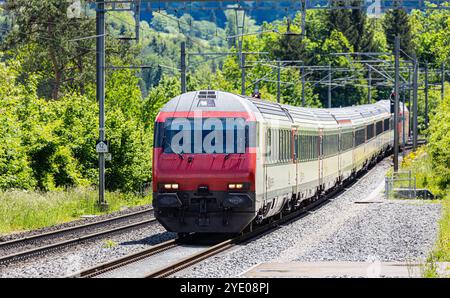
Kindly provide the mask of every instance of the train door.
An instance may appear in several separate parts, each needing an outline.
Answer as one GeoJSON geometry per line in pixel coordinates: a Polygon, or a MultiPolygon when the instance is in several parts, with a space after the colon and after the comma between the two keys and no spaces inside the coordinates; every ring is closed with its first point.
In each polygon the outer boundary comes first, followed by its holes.
{"type": "Polygon", "coordinates": [[[318,178],[319,183],[318,187],[320,188],[318,189],[322,189],[323,179],[323,155],[322,157],[323,149],[323,128],[319,128],[318,133],[318,142],[317,146],[318,154],[317,152],[318,158],[318,165],[319,171],[318,175],[319,179],[318,178]]]}
{"type": "Polygon", "coordinates": [[[263,195],[264,204],[266,203],[268,199],[267,195],[268,191],[268,176],[267,165],[270,160],[272,147],[271,145],[272,141],[272,137],[270,128],[266,127],[264,131],[265,131],[264,149],[263,172],[263,183],[264,197],[263,195]]]}
{"type": "Polygon", "coordinates": [[[342,128],[339,124],[338,133],[338,138],[337,149],[338,159],[337,157],[338,163],[338,177],[341,177],[342,173],[341,172],[341,163],[342,165],[341,156],[342,158],[341,151],[341,140],[342,132],[342,128]]]}
{"type": "Polygon", "coordinates": [[[298,132],[298,128],[293,126],[292,131],[292,140],[293,140],[291,148],[292,152],[292,156],[293,162],[295,166],[295,184],[293,188],[293,194],[298,194],[299,192],[299,187],[298,189],[299,181],[298,157],[299,151],[299,145],[298,143],[299,139],[298,132]]]}
{"type": "Polygon", "coordinates": [[[353,137],[352,144],[353,142],[352,153],[352,170],[356,168],[356,150],[355,151],[356,145],[356,130],[355,126],[352,126],[352,133],[353,137]]]}

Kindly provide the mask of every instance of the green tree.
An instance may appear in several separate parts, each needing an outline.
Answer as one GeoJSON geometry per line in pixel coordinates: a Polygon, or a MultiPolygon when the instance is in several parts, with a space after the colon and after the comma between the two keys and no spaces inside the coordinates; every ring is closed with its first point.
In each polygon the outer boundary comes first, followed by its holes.
{"type": "Polygon", "coordinates": [[[425,12],[414,10],[411,14],[410,20],[413,39],[412,40],[418,61],[428,61],[431,67],[440,67],[441,63],[445,63],[447,68],[450,66],[450,61],[448,53],[450,52],[450,36],[449,32],[450,24],[450,13],[447,9],[442,11],[436,10],[428,10],[425,12]]]}
{"type": "MultiPolygon", "coordinates": [[[[353,47],[355,52],[359,52],[365,50],[368,44],[372,42],[372,37],[370,30],[368,33],[366,28],[367,24],[367,19],[366,12],[361,9],[334,9],[328,11],[328,29],[330,34],[334,30],[342,32],[353,47]]],[[[348,5],[347,1],[338,1],[333,4],[339,6],[344,6],[348,5]]],[[[356,1],[350,2],[350,4],[359,5],[360,1],[356,1]]]]}
{"type": "Polygon", "coordinates": [[[21,99],[27,95],[26,91],[22,86],[17,86],[15,82],[17,75],[13,68],[7,67],[4,63],[0,63],[0,189],[17,188],[29,189],[33,187],[36,182],[33,177],[31,168],[26,149],[22,143],[22,139],[24,132],[20,124],[20,120],[18,114],[18,107],[21,103],[21,99]]]}
{"type": "Polygon", "coordinates": [[[40,68],[50,75],[40,86],[44,89],[49,86],[48,94],[56,100],[60,95],[62,85],[78,86],[83,90],[85,68],[93,64],[90,56],[93,46],[93,40],[70,41],[72,39],[83,36],[95,35],[95,27],[93,18],[68,18],[67,13],[69,2],[56,0],[39,1],[17,0],[7,0],[5,7],[6,11],[15,16],[15,25],[3,44],[3,49],[10,49],[13,55],[19,47],[29,51],[32,44],[33,54],[26,55],[26,62],[23,66],[29,65],[28,71],[34,72],[40,68]]]}
{"type": "MultiPolygon", "coordinates": [[[[405,55],[414,56],[414,49],[412,44],[412,40],[411,27],[408,14],[404,9],[399,8],[389,9],[384,18],[383,25],[389,47],[392,51],[395,47],[395,37],[398,35],[400,39],[400,46],[403,52],[401,52],[401,56],[408,57],[405,55]]],[[[400,2],[396,0],[394,4],[400,7],[400,2]]]]}

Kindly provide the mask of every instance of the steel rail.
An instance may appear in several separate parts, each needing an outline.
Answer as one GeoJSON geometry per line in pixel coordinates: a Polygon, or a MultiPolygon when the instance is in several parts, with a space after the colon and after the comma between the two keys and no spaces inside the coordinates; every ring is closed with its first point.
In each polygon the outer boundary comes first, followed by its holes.
{"type": "Polygon", "coordinates": [[[134,223],[90,234],[79,237],[76,237],[68,240],[62,241],[39,247],[30,249],[23,251],[0,257],[0,264],[6,264],[10,263],[14,261],[23,260],[28,258],[64,248],[71,245],[75,245],[87,240],[93,239],[102,236],[113,233],[122,231],[140,226],[151,224],[157,222],[155,218],[141,221],[134,223]]]}
{"type": "Polygon", "coordinates": [[[44,233],[29,236],[7,241],[0,242],[0,249],[11,246],[23,245],[27,242],[42,240],[48,238],[54,238],[67,233],[102,225],[106,223],[117,221],[124,219],[129,218],[150,212],[153,212],[153,208],[150,209],[142,210],[130,213],[115,217],[109,218],[99,221],[78,225],[44,233]]]}
{"type": "Polygon", "coordinates": [[[174,247],[178,245],[177,239],[173,239],[156,245],[148,249],[129,255],[123,257],[112,261],[104,263],[100,265],[87,269],[70,276],[71,277],[91,278],[96,276],[116,269],[138,261],[162,252],[174,247]]]}

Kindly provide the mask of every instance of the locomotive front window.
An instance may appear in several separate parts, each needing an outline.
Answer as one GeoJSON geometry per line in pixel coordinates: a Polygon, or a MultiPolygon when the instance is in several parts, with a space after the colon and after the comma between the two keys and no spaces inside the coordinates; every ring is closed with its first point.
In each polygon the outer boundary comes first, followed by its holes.
{"type": "Polygon", "coordinates": [[[250,140],[254,138],[254,122],[247,122],[242,118],[169,118],[164,124],[163,140],[162,145],[164,153],[189,154],[201,153],[208,154],[235,154],[244,153],[249,146],[250,140]]]}

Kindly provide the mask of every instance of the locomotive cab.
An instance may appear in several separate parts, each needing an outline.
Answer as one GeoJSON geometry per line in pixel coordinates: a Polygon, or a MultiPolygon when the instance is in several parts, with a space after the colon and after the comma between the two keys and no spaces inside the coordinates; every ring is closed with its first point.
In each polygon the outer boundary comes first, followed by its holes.
{"type": "Polygon", "coordinates": [[[239,105],[233,106],[233,99],[219,98],[215,92],[204,91],[184,94],[172,100],[158,115],[155,125],[153,172],[153,203],[156,218],[167,230],[181,233],[196,232],[210,232],[239,233],[255,218],[255,177],[254,173],[256,156],[255,143],[255,124],[249,112],[239,105]]]}

